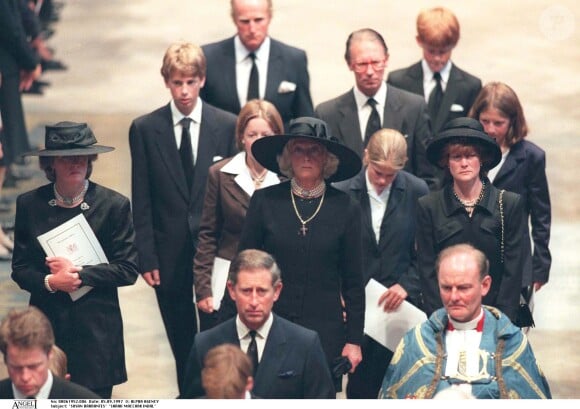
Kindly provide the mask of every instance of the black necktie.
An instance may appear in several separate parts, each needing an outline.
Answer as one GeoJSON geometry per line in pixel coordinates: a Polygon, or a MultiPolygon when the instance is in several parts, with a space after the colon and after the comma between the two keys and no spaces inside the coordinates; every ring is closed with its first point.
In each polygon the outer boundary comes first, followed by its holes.
{"type": "Polygon", "coordinates": [[[249,332],[251,339],[247,350],[247,354],[252,362],[253,365],[254,377],[257,372],[258,362],[259,364],[258,357],[258,350],[257,346],[256,337],[257,332],[254,329],[249,332]]]}
{"type": "Polygon", "coordinates": [[[432,122],[435,121],[436,116],[440,106],[443,96],[443,92],[441,82],[441,76],[439,72],[435,72],[432,78],[436,81],[436,85],[430,94],[428,102],[428,107],[430,116],[432,122]]]}
{"type": "Polygon", "coordinates": [[[194,165],[191,138],[189,127],[193,119],[185,117],[180,121],[182,128],[182,136],[179,151],[181,159],[182,165],[186,178],[189,190],[191,189],[194,173],[194,165]]]}
{"type": "Polygon", "coordinates": [[[368,119],[367,125],[365,130],[365,134],[364,145],[366,147],[372,135],[377,131],[381,129],[380,117],[378,112],[376,108],[377,102],[374,98],[369,98],[367,102],[368,105],[371,106],[372,111],[368,119]]]}
{"type": "Polygon", "coordinates": [[[252,99],[259,99],[259,75],[255,60],[257,56],[253,52],[248,55],[252,60],[252,66],[250,74],[248,87],[247,100],[248,101],[252,99]]]}

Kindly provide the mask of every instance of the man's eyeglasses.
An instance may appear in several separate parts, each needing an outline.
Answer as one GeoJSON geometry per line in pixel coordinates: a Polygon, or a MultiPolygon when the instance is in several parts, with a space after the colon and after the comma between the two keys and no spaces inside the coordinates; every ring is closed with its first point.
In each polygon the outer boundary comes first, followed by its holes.
{"type": "Polygon", "coordinates": [[[355,72],[360,73],[367,71],[369,64],[375,72],[384,69],[386,65],[386,60],[376,60],[374,61],[362,62],[358,62],[353,64],[353,68],[355,72]]]}

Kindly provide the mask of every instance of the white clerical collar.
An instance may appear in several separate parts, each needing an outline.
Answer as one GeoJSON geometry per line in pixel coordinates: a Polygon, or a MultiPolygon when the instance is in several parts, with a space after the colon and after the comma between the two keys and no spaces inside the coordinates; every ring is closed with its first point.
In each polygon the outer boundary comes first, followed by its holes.
{"type": "Polygon", "coordinates": [[[461,323],[456,321],[449,317],[449,321],[448,325],[447,330],[463,330],[461,331],[470,330],[476,330],[481,332],[483,328],[484,316],[483,309],[481,309],[480,314],[474,319],[468,322],[461,323]]]}
{"type": "MultiPolygon", "coordinates": [[[[37,399],[48,399],[52,388],[53,382],[53,376],[50,370],[47,370],[48,374],[47,379],[34,398],[37,399]]],[[[27,396],[23,394],[17,389],[12,382],[12,387],[14,399],[27,399],[27,396]]]]}

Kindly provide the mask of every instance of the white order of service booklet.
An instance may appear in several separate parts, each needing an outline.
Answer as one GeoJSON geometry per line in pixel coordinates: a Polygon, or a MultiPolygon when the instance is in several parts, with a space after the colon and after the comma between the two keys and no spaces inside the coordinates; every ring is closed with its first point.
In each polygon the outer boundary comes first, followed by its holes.
{"type": "Polygon", "coordinates": [[[366,302],[364,332],[369,336],[390,350],[394,352],[398,344],[407,331],[426,320],[427,317],[425,313],[407,301],[403,302],[396,311],[390,312],[385,312],[382,306],[378,306],[378,301],[382,294],[388,289],[376,280],[371,279],[365,288],[366,302]]]}
{"type": "MultiPolygon", "coordinates": [[[[47,256],[58,256],[68,258],[75,266],[95,265],[109,262],[98,240],[83,214],[81,213],[53,229],[37,237],[40,244],[47,256]]],[[[83,286],[70,294],[71,300],[76,301],[94,288],[90,286],[83,286]]]]}

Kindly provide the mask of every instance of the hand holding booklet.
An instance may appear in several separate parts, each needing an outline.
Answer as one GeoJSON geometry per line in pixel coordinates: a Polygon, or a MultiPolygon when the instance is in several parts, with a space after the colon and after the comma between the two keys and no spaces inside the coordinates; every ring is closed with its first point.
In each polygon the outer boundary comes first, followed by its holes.
{"type": "Polygon", "coordinates": [[[382,294],[388,289],[380,283],[371,278],[365,289],[366,301],[364,333],[390,350],[394,352],[398,344],[407,331],[426,320],[427,318],[425,313],[407,301],[403,302],[396,311],[390,312],[385,312],[382,305],[379,306],[378,301],[382,294]]]}
{"type": "MultiPolygon", "coordinates": [[[[75,266],[95,265],[109,262],[98,240],[83,214],[81,213],[66,222],[47,232],[37,237],[40,244],[47,256],[58,256],[68,258],[75,266]]],[[[84,286],[69,294],[72,300],[76,301],[87,293],[92,290],[92,286],[84,286]]]]}

